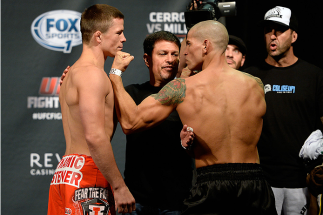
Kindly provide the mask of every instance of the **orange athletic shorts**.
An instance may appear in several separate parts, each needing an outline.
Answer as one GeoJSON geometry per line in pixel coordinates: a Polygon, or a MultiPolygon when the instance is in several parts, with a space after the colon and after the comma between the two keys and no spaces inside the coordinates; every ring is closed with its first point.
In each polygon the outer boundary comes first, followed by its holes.
{"type": "Polygon", "coordinates": [[[63,156],[56,169],[50,185],[48,205],[48,215],[105,215],[115,215],[115,203],[112,189],[110,185],[104,177],[90,156],[74,154],[63,156]]]}

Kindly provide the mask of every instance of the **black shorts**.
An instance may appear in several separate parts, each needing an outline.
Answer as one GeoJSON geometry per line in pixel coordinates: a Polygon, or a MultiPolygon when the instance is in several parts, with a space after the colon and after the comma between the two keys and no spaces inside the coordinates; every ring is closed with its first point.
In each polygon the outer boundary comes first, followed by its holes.
{"type": "Polygon", "coordinates": [[[218,164],[197,169],[197,181],[191,190],[191,194],[184,202],[183,214],[193,214],[232,215],[244,214],[253,215],[277,215],[274,196],[271,188],[265,179],[263,172],[259,164],[239,163],[230,163],[228,164],[218,164]]]}

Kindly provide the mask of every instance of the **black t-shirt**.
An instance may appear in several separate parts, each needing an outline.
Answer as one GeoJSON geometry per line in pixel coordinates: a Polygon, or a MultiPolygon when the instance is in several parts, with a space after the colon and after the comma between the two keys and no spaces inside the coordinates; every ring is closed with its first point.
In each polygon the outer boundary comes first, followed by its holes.
{"type": "MultiPolygon", "coordinates": [[[[127,135],[126,158],[125,170],[124,174],[126,183],[131,192],[138,203],[151,205],[162,209],[175,210],[181,210],[183,201],[188,195],[192,182],[192,160],[181,146],[180,141],[180,132],[183,126],[177,112],[173,111],[167,119],[158,125],[145,131],[140,132],[127,135]]],[[[138,105],[147,97],[152,94],[158,93],[161,88],[152,86],[147,82],[141,85],[137,84],[127,86],[126,90],[138,105]]]]}
{"type": "Polygon", "coordinates": [[[322,129],[322,123],[319,118],[323,116],[323,70],[311,64],[299,59],[296,63],[288,67],[281,68],[272,66],[264,63],[258,67],[249,67],[243,71],[261,79],[264,85],[267,109],[264,117],[263,130],[258,145],[258,149],[260,158],[260,162],[266,174],[268,182],[274,187],[298,188],[306,186],[305,182],[306,172],[301,158],[299,158],[299,152],[305,141],[310,134],[317,129],[322,129]]]}

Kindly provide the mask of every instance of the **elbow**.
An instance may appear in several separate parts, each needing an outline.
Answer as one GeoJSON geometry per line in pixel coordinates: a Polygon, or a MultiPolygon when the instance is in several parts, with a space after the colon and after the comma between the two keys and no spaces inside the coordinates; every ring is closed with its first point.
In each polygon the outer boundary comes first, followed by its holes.
{"type": "Polygon", "coordinates": [[[134,133],[138,128],[137,127],[137,123],[133,121],[120,120],[119,122],[124,133],[125,134],[127,135],[130,134],[134,133]]]}
{"type": "Polygon", "coordinates": [[[138,131],[139,130],[145,130],[145,129],[149,123],[143,120],[139,117],[135,118],[137,119],[128,120],[130,119],[124,120],[126,119],[119,119],[119,122],[121,126],[123,131],[126,135],[134,133],[138,131]]]}
{"type": "Polygon", "coordinates": [[[132,130],[122,129],[125,135],[128,135],[133,133],[133,131],[132,130]]]}
{"type": "Polygon", "coordinates": [[[134,124],[135,124],[132,119],[131,121],[129,118],[122,117],[118,117],[119,123],[123,131],[123,133],[127,135],[132,133],[132,129],[134,128],[134,124]]]}
{"type": "Polygon", "coordinates": [[[104,142],[104,135],[99,135],[101,134],[94,132],[92,132],[88,134],[85,134],[85,139],[87,143],[90,150],[93,149],[101,143],[104,142]]]}
{"type": "Polygon", "coordinates": [[[133,133],[134,131],[133,126],[129,124],[122,124],[120,123],[124,134],[128,135],[133,133]]]}

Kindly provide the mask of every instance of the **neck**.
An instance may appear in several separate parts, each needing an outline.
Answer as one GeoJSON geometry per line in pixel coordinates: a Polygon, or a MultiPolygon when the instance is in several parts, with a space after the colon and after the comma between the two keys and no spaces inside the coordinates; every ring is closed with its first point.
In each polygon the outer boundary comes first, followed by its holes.
{"type": "Polygon", "coordinates": [[[154,86],[155,87],[163,87],[169,82],[167,81],[163,81],[155,80],[154,76],[153,76],[151,77],[150,78],[150,85],[154,86]]]}
{"type": "MultiPolygon", "coordinates": [[[[209,67],[216,68],[223,68],[224,66],[228,66],[226,62],[226,58],[224,53],[223,53],[215,52],[217,53],[209,54],[206,56],[202,66],[202,71],[209,67]]],[[[216,71],[218,70],[213,70],[216,71]]]]}
{"type": "Polygon", "coordinates": [[[101,50],[95,47],[90,47],[86,45],[83,45],[83,50],[80,58],[82,58],[94,65],[104,70],[104,64],[107,57],[106,58],[101,50]]]}

